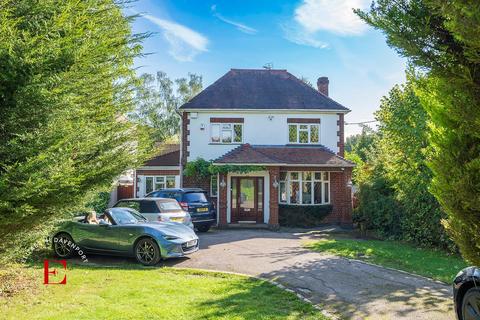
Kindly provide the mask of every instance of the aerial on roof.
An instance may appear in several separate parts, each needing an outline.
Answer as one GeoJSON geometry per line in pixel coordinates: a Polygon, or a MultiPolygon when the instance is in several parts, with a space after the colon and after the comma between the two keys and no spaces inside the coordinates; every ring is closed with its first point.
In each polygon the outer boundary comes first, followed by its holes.
{"type": "Polygon", "coordinates": [[[224,164],[239,165],[243,164],[278,165],[302,165],[309,166],[342,167],[352,167],[356,164],[337,155],[327,148],[321,145],[308,146],[292,145],[257,145],[243,144],[232,150],[214,161],[214,164],[224,164]]]}
{"type": "Polygon", "coordinates": [[[232,69],[227,73],[180,108],[185,109],[268,109],[272,110],[277,109],[312,110],[328,110],[344,112],[348,112],[350,110],[316,90],[285,70],[261,69],[232,69]]]}

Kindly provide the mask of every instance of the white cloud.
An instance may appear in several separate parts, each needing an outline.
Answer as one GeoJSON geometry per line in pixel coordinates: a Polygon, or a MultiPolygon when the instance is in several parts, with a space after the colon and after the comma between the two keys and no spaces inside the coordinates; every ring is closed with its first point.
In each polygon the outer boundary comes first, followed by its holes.
{"type": "Polygon", "coordinates": [[[301,45],[309,46],[322,49],[328,47],[328,44],[315,38],[315,36],[302,30],[298,26],[286,25],[280,25],[283,30],[284,38],[294,43],[301,45]]]}
{"type": "Polygon", "coordinates": [[[208,39],[203,35],[183,25],[168,20],[162,19],[147,14],[141,16],[155,24],[162,29],[162,33],[167,42],[169,43],[170,47],[168,53],[174,58],[179,61],[192,61],[199,53],[208,51],[207,47],[208,43],[208,39]]]}
{"type": "Polygon", "coordinates": [[[216,11],[216,5],[212,5],[211,8],[213,15],[221,21],[234,26],[240,31],[244,33],[251,34],[255,34],[259,31],[242,23],[233,21],[224,17],[216,11]]]}
{"type": "Polygon", "coordinates": [[[353,11],[354,8],[365,8],[370,1],[368,0],[304,0],[302,4],[295,10],[295,21],[299,23],[307,32],[312,33],[322,30],[343,35],[359,35],[366,31],[367,26],[353,11]]]}

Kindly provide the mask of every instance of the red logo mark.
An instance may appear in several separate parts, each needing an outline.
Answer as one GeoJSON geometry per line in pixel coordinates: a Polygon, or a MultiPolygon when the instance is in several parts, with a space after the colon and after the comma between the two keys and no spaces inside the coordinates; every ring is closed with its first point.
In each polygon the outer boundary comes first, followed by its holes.
{"type": "Polygon", "coordinates": [[[63,266],[64,271],[65,270],[67,269],[67,265],[66,260],[51,260],[45,259],[44,262],[44,284],[66,284],[66,283],[67,278],[65,274],[64,279],[59,282],[50,282],[49,280],[49,276],[52,275],[57,276],[58,272],[56,268],[55,269],[54,267],[52,271],[49,270],[49,266],[50,262],[54,262],[63,266]]]}

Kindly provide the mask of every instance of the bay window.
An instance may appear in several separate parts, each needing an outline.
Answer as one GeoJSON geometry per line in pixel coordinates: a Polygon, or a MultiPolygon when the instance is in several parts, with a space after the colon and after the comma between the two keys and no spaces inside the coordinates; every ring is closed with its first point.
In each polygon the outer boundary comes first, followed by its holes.
{"type": "Polygon", "coordinates": [[[212,123],[210,126],[211,139],[211,143],[242,143],[243,139],[242,140],[243,132],[243,124],[237,123],[212,123]]]}
{"type": "Polygon", "coordinates": [[[316,172],[304,171],[302,172],[280,172],[279,190],[280,196],[279,202],[289,204],[302,204],[306,205],[319,204],[330,204],[330,182],[329,180],[330,176],[329,172],[316,172]]]}
{"type": "Polygon", "coordinates": [[[288,124],[289,130],[289,143],[297,143],[302,144],[315,143],[319,143],[320,139],[319,138],[319,130],[320,126],[318,123],[310,124],[299,123],[297,124],[288,124]]]}

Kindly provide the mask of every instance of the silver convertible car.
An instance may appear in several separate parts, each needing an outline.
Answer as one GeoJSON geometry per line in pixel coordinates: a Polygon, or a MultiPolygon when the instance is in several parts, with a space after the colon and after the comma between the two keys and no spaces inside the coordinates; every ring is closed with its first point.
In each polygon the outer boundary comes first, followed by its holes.
{"type": "Polygon", "coordinates": [[[155,265],[162,259],[183,256],[198,251],[199,246],[198,237],[191,228],[183,224],[174,222],[150,222],[133,208],[109,208],[97,219],[92,220],[89,216],[79,217],[63,225],[53,236],[52,243],[55,254],[61,258],[68,258],[78,254],[79,250],[89,253],[100,254],[118,255],[135,257],[137,261],[145,265],[155,265]]]}

